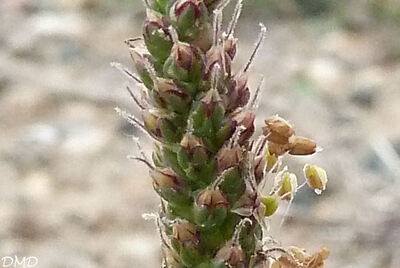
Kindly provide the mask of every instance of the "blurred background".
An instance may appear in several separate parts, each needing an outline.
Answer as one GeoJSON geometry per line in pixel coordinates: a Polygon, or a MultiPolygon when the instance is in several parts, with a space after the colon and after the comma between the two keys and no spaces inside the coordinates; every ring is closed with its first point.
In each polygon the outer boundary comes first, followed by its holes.
{"type": "MultiPolygon", "coordinates": [[[[159,239],[154,224],[143,220],[142,213],[156,211],[158,202],[145,167],[126,159],[126,155],[136,152],[131,136],[141,134],[115,114],[113,108],[118,106],[133,113],[138,111],[124,90],[127,80],[109,66],[111,61],[117,61],[131,67],[128,51],[122,40],[140,35],[144,9],[140,0],[0,0],[0,256],[38,256],[38,267],[52,268],[133,267],[160,267],[159,239]]],[[[239,55],[233,69],[238,70],[248,57],[259,30],[258,21],[268,26],[267,38],[253,66],[252,85],[256,84],[262,74],[266,79],[258,113],[258,127],[262,125],[263,119],[274,114],[279,114],[294,123],[298,134],[314,138],[324,150],[321,154],[305,158],[288,158],[291,168],[301,179],[304,162],[318,164],[326,169],[329,175],[328,190],[320,197],[307,188],[300,191],[282,229],[273,228],[272,233],[285,245],[296,245],[315,251],[321,246],[328,246],[332,252],[326,267],[359,268],[400,268],[400,0],[247,0],[237,33],[240,38],[239,55]]],[[[152,150],[149,141],[143,136],[145,150],[152,150]]]]}

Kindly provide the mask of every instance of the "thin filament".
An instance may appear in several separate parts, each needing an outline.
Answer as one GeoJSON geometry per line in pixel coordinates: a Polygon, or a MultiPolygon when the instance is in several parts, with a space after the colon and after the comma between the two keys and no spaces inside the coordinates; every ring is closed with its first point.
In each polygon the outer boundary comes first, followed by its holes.
{"type": "Polygon", "coordinates": [[[260,22],[261,31],[260,33],[254,49],[246,66],[244,69],[244,72],[247,72],[251,65],[254,60],[255,57],[262,43],[265,38],[266,32],[267,31],[266,27],[262,24],[260,22]]]}
{"type": "Polygon", "coordinates": [[[112,62],[111,65],[111,66],[115,68],[125,75],[129,78],[140,84],[144,83],[137,77],[132,73],[125,67],[121,64],[116,62],[112,62]]]}
{"type": "Polygon", "coordinates": [[[237,24],[240,17],[243,6],[243,0],[239,0],[236,5],[233,16],[232,17],[231,21],[228,27],[226,37],[229,37],[234,34],[235,29],[237,24]]]}
{"type": "Polygon", "coordinates": [[[137,98],[132,91],[129,86],[126,86],[126,88],[128,92],[131,97],[141,110],[145,110],[145,106],[142,104],[140,102],[137,98]]]}

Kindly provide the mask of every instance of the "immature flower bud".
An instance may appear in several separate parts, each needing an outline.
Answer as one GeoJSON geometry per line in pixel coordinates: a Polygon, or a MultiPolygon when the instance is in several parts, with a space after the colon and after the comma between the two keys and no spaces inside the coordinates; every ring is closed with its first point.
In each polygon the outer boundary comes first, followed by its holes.
{"type": "Polygon", "coordinates": [[[177,192],[181,190],[183,185],[183,182],[179,179],[175,173],[167,169],[160,168],[156,168],[156,169],[150,171],[150,176],[151,176],[153,180],[154,186],[156,189],[167,188],[171,189],[177,192]]]}
{"type": "Polygon", "coordinates": [[[151,89],[153,88],[153,81],[149,72],[148,67],[150,60],[149,58],[151,57],[148,53],[148,51],[141,47],[135,47],[137,48],[131,50],[131,57],[135,65],[137,72],[146,88],[151,89]]]}
{"type": "Polygon", "coordinates": [[[195,58],[196,49],[189,45],[190,44],[179,43],[175,45],[174,45],[172,53],[171,53],[174,58],[174,59],[178,66],[184,69],[189,70],[191,67],[194,56],[195,58]]]}
{"type": "Polygon", "coordinates": [[[221,225],[224,221],[226,217],[227,213],[227,209],[229,204],[226,198],[223,193],[219,190],[208,189],[204,189],[198,193],[196,198],[195,217],[195,222],[205,228],[212,228],[221,225]]]}
{"type": "Polygon", "coordinates": [[[280,156],[286,153],[287,153],[290,148],[290,144],[286,144],[284,145],[271,142],[267,142],[268,150],[272,156],[273,155],[280,156]]]}
{"type": "Polygon", "coordinates": [[[172,47],[171,54],[165,63],[163,69],[164,73],[168,78],[175,79],[182,82],[195,82],[199,81],[202,75],[203,67],[203,61],[201,51],[197,48],[188,44],[179,42],[172,47]]]}
{"type": "Polygon", "coordinates": [[[202,97],[200,101],[204,110],[206,118],[207,117],[211,117],[216,109],[220,109],[220,110],[224,111],[222,103],[222,100],[217,90],[210,89],[203,97],[202,97]]]}
{"type": "Polygon", "coordinates": [[[148,50],[152,55],[155,59],[155,61],[161,64],[167,59],[170,53],[173,43],[172,39],[168,31],[168,25],[165,17],[160,14],[148,9],[147,12],[147,18],[145,21],[143,28],[143,35],[146,46],[148,50]]]}
{"type": "Polygon", "coordinates": [[[215,173],[215,164],[210,157],[210,152],[204,144],[202,139],[194,135],[190,134],[186,134],[181,140],[179,148],[177,152],[177,159],[179,164],[187,173],[190,179],[193,183],[200,184],[204,183],[207,184],[211,183],[213,174],[215,173]]]}
{"type": "Polygon", "coordinates": [[[245,106],[248,102],[250,98],[250,91],[247,85],[248,78],[246,73],[239,73],[232,78],[230,87],[229,92],[227,96],[227,103],[226,103],[228,112],[229,111],[233,111],[238,108],[241,107],[245,106]]]}
{"type": "Polygon", "coordinates": [[[189,134],[188,134],[184,136],[181,141],[180,146],[184,148],[188,153],[192,153],[194,149],[201,147],[202,149],[204,146],[204,144],[202,140],[196,136],[189,134]]]}
{"type": "Polygon", "coordinates": [[[203,1],[201,0],[177,0],[171,8],[169,16],[173,24],[175,25],[179,35],[180,40],[187,42],[194,40],[201,31],[207,25],[208,21],[208,11],[203,1]]]}
{"type": "Polygon", "coordinates": [[[242,160],[243,158],[242,148],[239,146],[232,148],[228,147],[230,146],[226,146],[221,149],[220,150],[217,155],[217,160],[218,172],[222,172],[222,171],[234,166],[238,166],[242,160]]]}
{"type": "Polygon", "coordinates": [[[275,196],[267,195],[269,196],[264,196],[260,198],[261,203],[265,206],[265,210],[264,215],[268,217],[274,214],[278,207],[278,202],[275,196]]]}
{"type": "Polygon", "coordinates": [[[245,255],[244,254],[243,250],[240,245],[240,244],[233,242],[227,242],[225,246],[220,249],[217,254],[216,257],[217,258],[224,261],[225,262],[231,267],[235,267],[242,263],[243,263],[245,255]]]}
{"type": "Polygon", "coordinates": [[[197,47],[201,49],[201,51],[205,52],[209,50],[211,48],[213,40],[212,39],[212,34],[211,25],[207,23],[206,24],[202,30],[198,35],[191,43],[192,44],[197,47]]]}
{"type": "Polygon", "coordinates": [[[177,202],[188,199],[184,193],[185,187],[184,181],[178,178],[176,174],[170,170],[165,168],[156,168],[150,171],[150,176],[153,180],[153,186],[156,192],[163,198],[168,201],[172,201],[177,202]]]}
{"type": "Polygon", "coordinates": [[[173,238],[174,238],[181,243],[184,244],[190,243],[196,245],[198,242],[198,232],[196,226],[191,223],[187,222],[182,222],[174,224],[173,229],[173,238]]]}
{"type": "Polygon", "coordinates": [[[162,92],[174,91],[179,90],[178,86],[176,85],[172,79],[158,78],[157,79],[155,82],[157,90],[161,93],[162,92]]]}
{"type": "MultiPolygon", "coordinates": [[[[225,117],[225,110],[221,99],[217,90],[213,89],[209,89],[207,93],[203,93],[199,100],[195,103],[191,112],[189,120],[193,128],[193,134],[204,139],[208,140],[208,143],[213,140],[220,141],[221,137],[225,137],[224,133],[219,132],[223,125],[225,117]]],[[[229,124],[227,131],[230,131],[229,124]]],[[[221,141],[224,142],[225,140],[221,141]]]]}
{"type": "Polygon", "coordinates": [[[275,184],[277,184],[279,188],[278,193],[278,195],[282,198],[280,199],[286,200],[288,201],[292,199],[297,190],[297,178],[295,174],[287,172],[279,172],[276,178],[275,184]]]}
{"type": "Polygon", "coordinates": [[[222,70],[224,73],[223,77],[225,77],[225,75],[229,77],[231,74],[231,61],[228,55],[226,55],[222,47],[218,46],[213,46],[206,52],[205,61],[205,77],[208,78],[212,72],[214,66],[220,66],[224,68],[224,70],[222,70]]]}
{"type": "Polygon", "coordinates": [[[239,140],[239,144],[242,144],[246,142],[253,134],[255,130],[254,122],[255,118],[255,114],[253,112],[247,111],[242,111],[233,117],[233,123],[234,121],[238,128],[239,127],[244,128],[241,132],[239,140]]]}
{"type": "Polygon", "coordinates": [[[304,174],[307,180],[309,187],[313,189],[317,194],[319,194],[326,189],[326,185],[328,180],[327,177],[325,170],[315,165],[312,165],[306,164],[304,168],[304,174]]]}
{"type": "Polygon", "coordinates": [[[265,120],[265,125],[263,129],[264,135],[267,136],[268,141],[278,144],[284,145],[288,143],[289,142],[289,138],[294,135],[294,131],[292,127],[287,121],[280,117],[276,116],[275,116],[265,120]]]}
{"type": "Polygon", "coordinates": [[[312,140],[307,138],[301,137],[296,137],[291,141],[290,145],[291,147],[289,151],[289,154],[294,155],[308,155],[316,153],[317,147],[316,143],[312,140]]]}
{"type": "Polygon", "coordinates": [[[175,83],[172,79],[158,78],[155,82],[155,87],[157,91],[157,97],[160,97],[161,105],[166,107],[168,110],[179,113],[179,114],[183,114],[187,113],[191,99],[188,93],[181,90],[175,83]]]}
{"type": "Polygon", "coordinates": [[[237,50],[237,38],[234,38],[232,35],[224,39],[224,49],[225,53],[229,56],[231,60],[233,60],[236,54],[237,50]]]}
{"type": "Polygon", "coordinates": [[[159,138],[163,137],[162,136],[161,133],[161,129],[160,129],[158,120],[159,118],[154,114],[148,111],[143,111],[142,118],[143,116],[144,125],[147,131],[153,135],[159,138]]]}
{"type": "Polygon", "coordinates": [[[221,191],[217,190],[205,189],[200,192],[197,196],[196,201],[197,206],[204,206],[212,209],[217,207],[218,206],[226,207],[228,206],[228,202],[221,191]]]}
{"type": "Polygon", "coordinates": [[[255,175],[257,183],[258,183],[263,179],[264,175],[264,171],[267,172],[273,172],[277,169],[276,168],[275,166],[278,160],[277,156],[275,154],[271,154],[268,149],[269,148],[265,148],[265,150],[264,154],[257,156],[255,159],[254,165],[255,175]]]}
{"type": "Polygon", "coordinates": [[[155,137],[162,139],[168,142],[178,142],[181,138],[181,131],[174,125],[170,119],[162,115],[158,112],[150,111],[146,110],[142,112],[142,115],[145,127],[148,132],[155,137]]]}
{"type": "Polygon", "coordinates": [[[168,5],[167,4],[165,0],[146,0],[146,2],[145,2],[147,7],[158,12],[162,14],[164,14],[166,13],[166,9],[168,5]]]}

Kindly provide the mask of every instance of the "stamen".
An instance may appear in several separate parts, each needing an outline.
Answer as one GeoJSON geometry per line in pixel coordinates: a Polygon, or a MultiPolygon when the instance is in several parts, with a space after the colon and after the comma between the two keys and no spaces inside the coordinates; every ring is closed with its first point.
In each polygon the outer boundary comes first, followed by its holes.
{"type": "Polygon", "coordinates": [[[283,248],[279,247],[275,247],[273,248],[266,249],[257,253],[260,254],[264,257],[269,258],[271,258],[276,259],[272,256],[269,255],[275,252],[278,252],[286,254],[288,254],[286,250],[283,248]]]}
{"type": "Polygon", "coordinates": [[[278,259],[276,257],[272,255],[275,251],[276,252],[284,254],[291,259],[291,260],[296,266],[296,267],[300,268],[304,268],[309,267],[308,265],[306,266],[302,263],[299,262],[299,261],[294,255],[283,248],[281,247],[273,247],[275,248],[264,249],[257,252],[257,255],[261,257],[265,260],[271,259],[275,261],[278,259]]]}
{"type": "Polygon", "coordinates": [[[234,13],[231,20],[227,30],[226,33],[226,38],[227,38],[234,34],[234,32],[241,14],[241,13],[243,6],[243,0],[238,0],[238,1],[235,7],[234,13]]]}
{"type": "Polygon", "coordinates": [[[292,199],[290,199],[287,207],[283,216],[278,230],[280,231],[285,221],[290,209],[294,199],[293,197],[292,199]]]}
{"type": "Polygon", "coordinates": [[[213,30],[213,45],[216,46],[220,43],[220,34],[222,26],[222,10],[220,9],[216,9],[215,11],[214,9],[214,13],[213,30]]]}
{"type": "Polygon", "coordinates": [[[252,152],[248,152],[248,170],[249,182],[252,189],[255,193],[257,190],[257,184],[255,176],[254,163],[253,165],[255,157],[253,153],[252,152]]]}
{"type": "Polygon", "coordinates": [[[261,89],[264,83],[264,77],[262,77],[259,83],[252,99],[248,104],[248,108],[252,109],[256,109],[258,104],[258,99],[260,95],[261,89]]]}
{"type": "Polygon", "coordinates": [[[307,183],[307,181],[304,181],[302,184],[297,187],[296,191],[298,191],[304,187],[307,183]]]}
{"type": "Polygon", "coordinates": [[[260,155],[261,152],[264,147],[267,140],[266,136],[262,135],[261,134],[255,143],[255,147],[253,147],[251,151],[257,156],[260,155]]]}
{"type": "Polygon", "coordinates": [[[282,174],[288,170],[288,168],[289,167],[285,166],[281,169],[283,170],[279,170],[276,175],[274,179],[274,185],[269,194],[269,195],[273,195],[278,192],[280,186],[279,184],[282,179],[282,174]],[[278,176],[279,176],[281,180],[277,181],[278,176]]]}
{"type": "Polygon", "coordinates": [[[129,69],[125,67],[121,64],[116,62],[111,62],[110,65],[118,70],[123,74],[129,78],[133,80],[138,83],[142,84],[143,82],[141,80],[128,70],[129,69]]]}
{"type": "Polygon", "coordinates": [[[271,172],[277,169],[278,170],[282,163],[282,161],[279,157],[277,160],[272,167],[271,167],[269,172],[266,172],[266,171],[268,167],[266,164],[263,171],[263,177],[260,182],[259,185],[259,189],[264,189],[265,186],[267,181],[268,181],[268,176],[266,176],[273,173],[271,172]]]}
{"type": "Polygon", "coordinates": [[[243,71],[244,73],[247,72],[251,65],[262,43],[265,38],[267,30],[265,26],[261,23],[260,22],[261,31],[260,33],[254,49],[246,66],[243,71]]]}

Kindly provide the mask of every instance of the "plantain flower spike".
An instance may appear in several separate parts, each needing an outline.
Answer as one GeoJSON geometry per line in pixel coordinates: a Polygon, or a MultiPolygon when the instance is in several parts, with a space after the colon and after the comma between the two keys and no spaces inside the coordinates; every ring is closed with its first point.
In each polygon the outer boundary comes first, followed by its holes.
{"type": "Polygon", "coordinates": [[[132,72],[118,63],[112,64],[137,85],[128,87],[128,92],[138,109],[138,118],[117,108],[118,113],[150,138],[154,145],[152,155],[148,158],[137,140],[138,156],[129,157],[147,165],[152,185],[162,204],[155,214],[162,243],[163,268],[245,268],[266,267],[270,264],[275,268],[322,268],[328,254],[325,248],[313,255],[296,248],[284,246],[273,252],[274,264],[269,263],[271,249],[265,244],[266,238],[271,236],[269,222],[283,221],[285,213],[277,213],[278,209],[288,209],[298,190],[306,183],[319,194],[326,188],[326,172],[317,166],[307,165],[303,171],[307,181],[298,188],[296,175],[281,168],[286,157],[314,154],[317,150],[316,143],[308,138],[297,136],[293,127],[288,121],[278,116],[266,117],[264,128],[256,129],[256,108],[259,100],[261,85],[254,89],[249,82],[253,76],[252,65],[258,58],[257,53],[263,49],[262,45],[267,33],[266,27],[260,23],[260,32],[244,66],[233,69],[234,60],[242,53],[239,49],[241,42],[237,37],[235,31],[245,0],[143,0],[146,6],[146,16],[142,28],[142,36],[125,40],[136,72],[132,72]],[[235,5],[230,21],[223,20],[224,8],[231,4],[235,5]]]}

